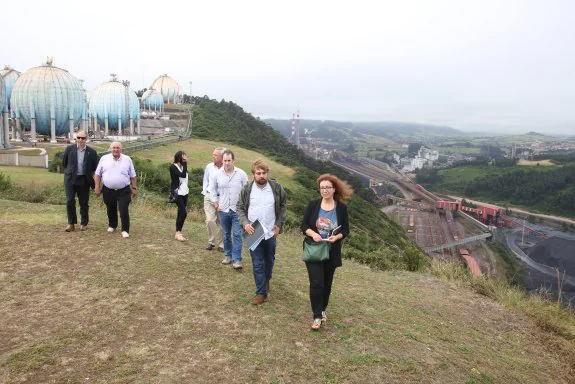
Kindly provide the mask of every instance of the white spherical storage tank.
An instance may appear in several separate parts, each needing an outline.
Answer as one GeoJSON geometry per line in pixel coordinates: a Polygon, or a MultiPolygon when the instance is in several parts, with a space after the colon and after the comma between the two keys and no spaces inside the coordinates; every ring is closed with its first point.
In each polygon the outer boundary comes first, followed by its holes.
{"type": "Polygon", "coordinates": [[[177,81],[170,77],[166,74],[157,77],[149,88],[159,91],[163,97],[165,103],[175,103],[178,101],[181,94],[181,88],[177,81]]]}

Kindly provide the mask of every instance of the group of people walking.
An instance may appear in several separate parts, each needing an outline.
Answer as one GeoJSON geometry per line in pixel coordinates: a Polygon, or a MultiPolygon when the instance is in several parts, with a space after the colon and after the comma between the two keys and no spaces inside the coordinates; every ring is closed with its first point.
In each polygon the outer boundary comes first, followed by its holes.
{"type": "MultiPolygon", "coordinates": [[[[224,254],[221,264],[230,265],[236,271],[242,270],[242,237],[254,235],[256,221],[262,232],[261,239],[250,247],[250,253],[256,290],[251,304],[258,305],[268,301],[276,251],[276,239],[283,229],[286,219],[287,196],[283,186],[269,177],[269,165],[263,160],[255,160],[251,166],[252,181],[243,170],[235,166],[235,153],[225,148],[215,148],[212,154],[212,161],[205,166],[202,190],[208,236],[207,251],[216,249],[224,254]]],[[[131,158],[121,153],[121,143],[115,142],[110,145],[111,152],[99,159],[95,151],[86,145],[86,133],[80,130],[77,135],[77,143],[67,147],[62,158],[65,171],[64,183],[66,191],[68,222],[66,232],[73,232],[77,223],[75,196],[79,199],[81,222],[80,230],[86,231],[89,219],[88,205],[90,188],[94,188],[96,196],[102,195],[107,208],[108,222],[108,232],[114,232],[118,225],[117,211],[120,211],[122,237],[129,238],[130,224],[128,206],[137,193],[136,175],[131,158]]],[[[353,192],[348,184],[333,175],[325,174],[316,179],[321,198],[309,202],[301,224],[307,242],[326,242],[330,244],[329,259],[319,262],[306,262],[310,286],[310,301],[313,315],[312,330],[318,330],[327,320],[326,311],[330,296],[335,269],[341,265],[341,242],[349,233],[349,226],[346,202],[353,192]]],[[[175,202],[177,209],[175,240],[186,241],[182,231],[187,214],[187,204],[190,191],[188,185],[189,177],[186,152],[179,151],[174,154],[174,161],[169,168],[171,179],[171,190],[175,192],[175,202]]]]}

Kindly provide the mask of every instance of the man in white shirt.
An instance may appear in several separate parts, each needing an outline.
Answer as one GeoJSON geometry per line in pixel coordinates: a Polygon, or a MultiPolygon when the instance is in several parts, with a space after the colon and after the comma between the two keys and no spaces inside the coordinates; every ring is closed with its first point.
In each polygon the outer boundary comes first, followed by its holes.
{"type": "Polygon", "coordinates": [[[242,249],[242,229],[239,223],[236,211],[236,206],[242,187],[248,183],[248,179],[246,173],[242,170],[234,166],[235,156],[232,151],[227,150],[223,152],[223,167],[215,173],[210,182],[210,186],[211,200],[214,208],[218,211],[223,234],[224,244],[224,257],[222,264],[231,264],[235,270],[242,270],[242,259],[241,255],[242,249]]]}
{"type": "Polygon", "coordinates": [[[255,232],[252,223],[257,219],[264,229],[264,238],[250,254],[252,258],[253,271],[256,288],[256,295],[251,303],[257,305],[262,303],[268,299],[270,286],[269,282],[272,277],[273,267],[275,263],[276,238],[281,231],[286,219],[286,194],[282,186],[274,180],[268,180],[269,167],[263,160],[256,160],[252,165],[251,169],[254,180],[242,188],[237,206],[239,220],[245,232],[251,235],[255,232]]]}
{"type": "Polygon", "coordinates": [[[206,225],[208,233],[208,244],[206,249],[210,251],[218,244],[218,250],[222,252],[224,251],[224,246],[222,232],[219,223],[219,215],[211,200],[210,185],[210,181],[214,174],[223,166],[223,152],[227,149],[220,147],[213,150],[212,157],[213,161],[207,164],[204,171],[202,194],[204,197],[204,210],[206,218],[206,225]],[[216,241],[216,235],[217,237],[217,244],[216,241]]]}

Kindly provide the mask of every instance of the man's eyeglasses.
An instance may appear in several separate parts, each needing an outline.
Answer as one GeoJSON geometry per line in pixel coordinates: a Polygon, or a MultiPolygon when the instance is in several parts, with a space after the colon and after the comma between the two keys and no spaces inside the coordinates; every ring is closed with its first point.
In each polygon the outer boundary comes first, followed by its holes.
{"type": "Polygon", "coordinates": [[[77,139],[84,140],[86,140],[86,137],[77,137],[77,139]]]}
{"type": "Polygon", "coordinates": [[[334,188],[330,186],[323,186],[325,187],[321,187],[318,189],[323,190],[330,190],[334,188]]]}

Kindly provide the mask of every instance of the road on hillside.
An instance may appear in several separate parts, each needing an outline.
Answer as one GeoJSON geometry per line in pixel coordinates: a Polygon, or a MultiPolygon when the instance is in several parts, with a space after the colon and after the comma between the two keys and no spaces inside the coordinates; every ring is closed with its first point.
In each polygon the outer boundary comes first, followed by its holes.
{"type": "MultiPolygon", "coordinates": [[[[532,268],[551,277],[553,279],[557,279],[557,271],[556,269],[543,264],[538,263],[529,257],[517,244],[520,232],[519,228],[514,230],[510,230],[505,232],[506,241],[507,245],[514,253],[514,254],[526,264],[532,268]]],[[[575,277],[565,274],[564,277],[564,282],[575,288],[575,277]]]]}

